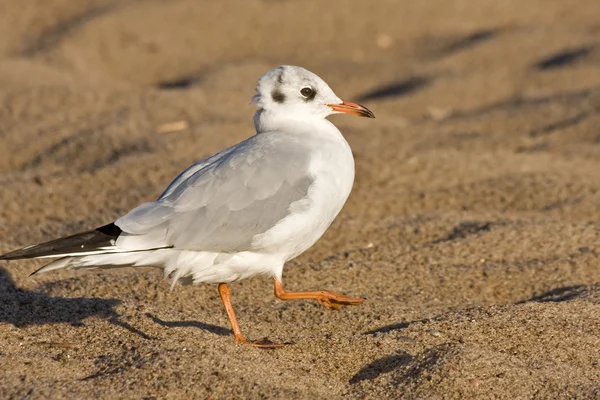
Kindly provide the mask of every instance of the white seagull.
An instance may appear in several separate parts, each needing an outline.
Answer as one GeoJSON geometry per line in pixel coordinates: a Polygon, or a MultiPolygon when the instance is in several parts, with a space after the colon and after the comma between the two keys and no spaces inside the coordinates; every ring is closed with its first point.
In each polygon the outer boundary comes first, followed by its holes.
{"type": "Polygon", "coordinates": [[[281,300],[314,299],[329,309],[338,309],[345,305],[358,305],[365,300],[325,291],[301,292],[286,292],[282,284],[282,273],[285,262],[301,254],[315,243],[331,224],[348,198],[354,179],[354,161],[350,147],[340,132],[326,117],[332,114],[343,113],[372,118],[374,114],[364,106],[340,99],[322,79],[306,69],[295,66],[282,66],[268,72],[259,79],[253,101],[259,107],[254,116],[256,135],[194,164],[179,175],[155,201],[142,204],[114,222],[94,230],[20,249],[1,256],[1,260],[32,258],[58,258],[33,273],[64,269],[139,266],[153,266],[161,268],[176,281],[180,279],[195,283],[216,283],[233,329],[235,342],[270,348],[281,346],[269,341],[247,341],[241,332],[232,307],[227,283],[261,274],[274,276],[274,295],[281,300]]]}

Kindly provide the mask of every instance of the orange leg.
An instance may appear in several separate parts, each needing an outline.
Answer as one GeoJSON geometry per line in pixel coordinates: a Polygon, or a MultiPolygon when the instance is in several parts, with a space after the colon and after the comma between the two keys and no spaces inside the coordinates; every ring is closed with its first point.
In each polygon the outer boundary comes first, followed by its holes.
{"type": "Polygon", "coordinates": [[[323,290],[308,292],[286,292],[283,287],[282,283],[275,277],[274,286],[274,292],[276,297],[283,300],[310,299],[315,299],[320,304],[329,309],[338,310],[343,306],[348,305],[360,305],[364,300],[364,298],[352,298],[339,294],[323,290]]]}
{"type": "Polygon", "coordinates": [[[218,286],[218,290],[222,301],[224,305],[232,327],[234,334],[234,341],[238,343],[248,344],[254,346],[261,348],[270,349],[282,347],[283,344],[274,343],[265,338],[259,341],[247,341],[243,335],[237,321],[230,299],[230,290],[226,283],[220,283],[218,286]]]}

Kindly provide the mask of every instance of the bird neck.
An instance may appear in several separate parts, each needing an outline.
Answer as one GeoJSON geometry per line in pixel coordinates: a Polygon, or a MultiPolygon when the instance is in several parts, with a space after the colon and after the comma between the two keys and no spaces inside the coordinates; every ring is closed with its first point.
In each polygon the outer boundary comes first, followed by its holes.
{"type": "Polygon", "coordinates": [[[332,133],[336,135],[341,135],[338,129],[328,120],[321,116],[309,116],[301,114],[297,115],[292,113],[288,114],[275,113],[264,109],[259,109],[254,116],[254,123],[257,134],[274,131],[285,132],[307,132],[315,133],[319,132],[323,134],[332,133]]]}

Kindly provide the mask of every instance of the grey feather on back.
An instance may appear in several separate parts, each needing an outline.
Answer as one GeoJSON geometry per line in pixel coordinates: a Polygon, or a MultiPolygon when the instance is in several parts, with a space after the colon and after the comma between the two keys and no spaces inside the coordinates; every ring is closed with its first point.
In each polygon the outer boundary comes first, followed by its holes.
{"type": "Polygon", "coordinates": [[[298,140],[281,134],[262,133],[191,167],[177,178],[156,202],[143,204],[115,222],[124,231],[116,245],[129,249],[169,245],[179,249],[222,252],[233,252],[251,250],[252,239],[257,235],[266,232],[287,216],[293,203],[306,197],[313,180],[308,171],[310,151],[298,140]]]}

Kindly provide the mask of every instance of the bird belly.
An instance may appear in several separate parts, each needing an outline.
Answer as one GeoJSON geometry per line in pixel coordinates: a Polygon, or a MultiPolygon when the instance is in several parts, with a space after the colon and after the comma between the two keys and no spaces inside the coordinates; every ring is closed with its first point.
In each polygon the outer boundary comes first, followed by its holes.
{"type": "Polygon", "coordinates": [[[279,275],[283,264],[278,256],[253,252],[225,253],[215,253],[192,251],[180,251],[173,263],[165,265],[165,274],[171,276],[173,283],[182,278],[183,282],[204,283],[226,283],[248,278],[258,275],[279,275]]]}

